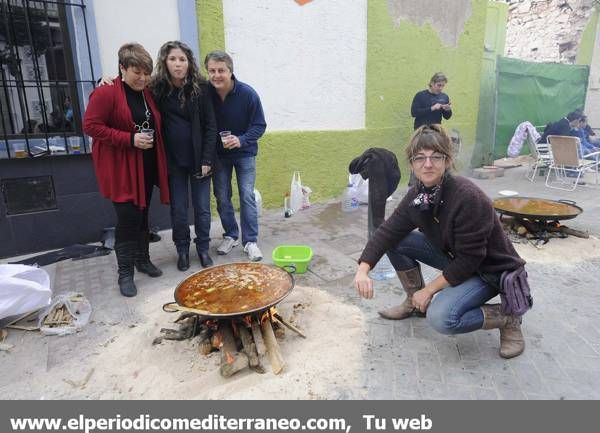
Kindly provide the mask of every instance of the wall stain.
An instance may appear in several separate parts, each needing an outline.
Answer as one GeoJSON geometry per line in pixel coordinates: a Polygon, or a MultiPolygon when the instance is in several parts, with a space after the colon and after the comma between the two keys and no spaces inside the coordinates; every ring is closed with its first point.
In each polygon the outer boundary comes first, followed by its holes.
{"type": "Polygon", "coordinates": [[[388,0],[388,9],[395,26],[400,26],[402,21],[409,21],[419,26],[429,23],[439,36],[444,45],[451,47],[457,47],[460,35],[463,33],[465,24],[471,15],[472,11],[471,6],[471,0],[423,0],[419,1],[409,0],[388,0]]]}

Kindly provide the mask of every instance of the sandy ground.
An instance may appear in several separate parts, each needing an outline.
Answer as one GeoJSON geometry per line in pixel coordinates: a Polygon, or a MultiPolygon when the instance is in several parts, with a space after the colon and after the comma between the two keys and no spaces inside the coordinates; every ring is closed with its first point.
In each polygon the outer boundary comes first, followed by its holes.
{"type": "MultiPolygon", "coordinates": [[[[303,339],[288,330],[279,345],[287,366],[282,374],[274,376],[266,359],[267,373],[262,375],[251,371],[242,372],[226,380],[219,375],[219,353],[204,356],[198,353],[198,340],[166,341],[159,345],[151,345],[161,328],[177,328],[172,322],[178,315],[165,313],[156,307],[164,302],[164,291],[153,292],[132,310],[134,320],[94,321],[86,326],[82,332],[68,337],[45,337],[35,333],[10,330],[7,342],[15,346],[10,352],[0,352],[0,363],[11,378],[0,381],[0,391],[4,399],[358,399],[365,398],[364,376],[367,359],[364,352],[369,340],[369,313],[321,289],[298,286],[278,307],[281,314],[305,332],[309,338],[303,339]]],[[[600,256],[600,239],[593,236],[588,239],[569,237],[565,239],[551,239],[548,244],[536,247],[532,244],[515,244],[517,251],[527,262],[531,276],[545,269],[562,270],[561,275],[576,275],[578,264],[595,262],[600,256]]],[[[540,288],[548,284],[535,280],[540,288]]]]}
{"type": "MultiPolygon", "coordinates": [[[[149,320],[125,329],[93,348],[85,347],[85,353],[78,353],[76,345],[70,349],[64,348],[61,364],[46,371],[32,371],[17,383],[12,383],[5,398],[62,399],[299,399],[335,399],[360,398],[360,377],[363,364],[362,355],[366,333],[364,316],[357,307],[346,304],[325,292],[314,288],[298,287],[278,306],[279,312],[303,331],[309,337],[305,340],[288,330],[279,344],[286,366],[280,375],[272,374],[268,358],[264,360],[267,372],[263,374],[245,370],[226,380],[219,375],[219,352],[214,352],[207,357],[198,353],[198,340],[176,341],[164,341],[158,345],[151,345],[161,327],[177,328],[171,323],[179,314],[169,315],[155,308],[157,304],[151,299],[143,306],[154,306],[142,312],[149,320]],[[71,359],[63,359],[70,352],[71,359]]],[[[71,344],[73,337],[38,337],[55,339],[52,343],[71,344]]],[[[111,326],[111,324],[90,324],[89,326],[111,326]]]]}

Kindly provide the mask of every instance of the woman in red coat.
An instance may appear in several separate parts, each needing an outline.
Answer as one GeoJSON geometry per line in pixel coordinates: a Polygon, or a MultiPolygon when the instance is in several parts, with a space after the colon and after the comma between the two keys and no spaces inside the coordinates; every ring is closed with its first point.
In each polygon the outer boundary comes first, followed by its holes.
{"type": "Polygon", "coordinates": [[[148,210],[154,185],[160,187],[160,199],[162,203],[169,203],[168,179],[164,147],[162,138],[160,113],[146,87],[149,82],[153,66],[151,57],[140,44],[128,43],[119,48],[119,77],[115,78],[113,86],[102,86],[92,92],[84,118],[84,132],[93,138],[92,154],[100,192],[112,201],[117,215],[117,223],[115,233],[115,249],[118,265],[118,284],[123,296],[134,296],[138,293],[133,279],[135,266],[139,271],[156,278],[163,273],[150,261],[148,243],[148,210]]]}

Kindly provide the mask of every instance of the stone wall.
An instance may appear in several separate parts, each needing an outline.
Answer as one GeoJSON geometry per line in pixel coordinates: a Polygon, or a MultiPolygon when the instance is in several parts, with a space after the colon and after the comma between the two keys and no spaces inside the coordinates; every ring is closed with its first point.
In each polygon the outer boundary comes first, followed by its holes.
{"type": "Polygon", "coordinates": [[[572,64],[576,63],[577,51],[582,35],[592,13],[594,0],[508,0],[509,5],[505,56],[530,61],[572,64]]]}

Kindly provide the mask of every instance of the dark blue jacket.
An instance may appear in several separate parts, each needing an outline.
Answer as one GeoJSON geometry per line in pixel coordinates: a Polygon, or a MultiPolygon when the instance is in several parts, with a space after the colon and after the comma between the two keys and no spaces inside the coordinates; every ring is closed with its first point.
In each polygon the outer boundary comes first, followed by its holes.
{"type": "Polygon", "coordinates": [[[431,107],[437,103],[444,104],[449,104],[449,96],[443,92],[437,95],[432,93],[428,90],[419,91],[414,97],[411,107],[411,115],[415,118],[414,123],[414,127],[415,131],[419,127],[425,124],[441,124],[442,120],[442,117],[447,120],[453,115],[451,110],[446,111],[442,110],[431,111],[431,107]]]}
{"type": "Polygon", "coordinates": [[[256,156],[258,151],[258,140],[264,133],[266,129],[266,123],[259,96],[252,87],[238,80],[233,76],[234,86],[223,102],[215,89],[211,84],[209,87],[215,113],[218,132],[227,130],[239,138],[241,147],[234,149],[225,149],[217,137],[217,152],[220,158],[234,158],[256,156]]]}

